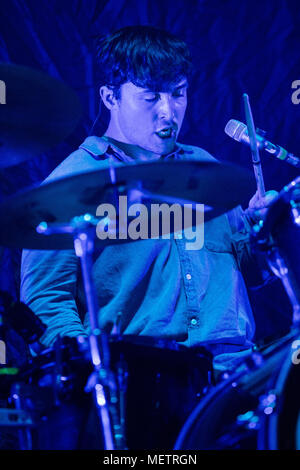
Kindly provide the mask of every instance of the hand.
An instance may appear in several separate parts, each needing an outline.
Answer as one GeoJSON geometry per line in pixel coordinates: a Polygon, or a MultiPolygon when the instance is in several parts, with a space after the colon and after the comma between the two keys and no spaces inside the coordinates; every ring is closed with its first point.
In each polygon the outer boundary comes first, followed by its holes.
{"type": "Polygon", "coordinates": [[[274,190],[270,190],[266,192],[264,197],[262,198],[259,197],[258,190],[255,194],[251,199],[248,206],[247,213],[252,217],[259,220],[264,218],[267,212],[267,209],[278,195],[278,192],[274,190]]]}

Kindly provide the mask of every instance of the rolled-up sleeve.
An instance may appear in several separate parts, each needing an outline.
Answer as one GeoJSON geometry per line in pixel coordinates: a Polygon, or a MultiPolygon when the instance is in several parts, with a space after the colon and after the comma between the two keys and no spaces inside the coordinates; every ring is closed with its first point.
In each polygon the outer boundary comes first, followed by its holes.
{"type": "Polygon", "coordinates": [[[76,336],[85,333],[83,325],[79,316],[75,299],[76,295],[77,281],[77,275],[79,267],[78,260],[73,250],[46,251],[36,250],[24,250],[22,254],[21,273],[21,300],[28,305],[47,327],[46,331],[40,341],[46,346],[51,346],[54,342],[58,335],[65,336],[76,336]]]}
{"type": "MultiPolygon", "coordinates": [[[[80,269],[80,264],[74,250],[69,250],[24,250],[22,254],[21,269],[21,281],[20,292],[21,300],[28,305],[47,327],[45,334],[41,337],[41,342],[46,346],[51,346],[54,342],[58,335],[63,336],[74,336],[86,334],[76,304],[80,269]]],[[[109,165],[107,161],[98,161],[89,154],[86,150],[78,149],[70,155],[44,180],[42,184],[49,183],[58,179],[92,170],[104,168],[109,165]]],[[[95,138],[90,137],[91,143],[95,142],[95,138]]]]}
{"type": "Polygon", "coordinates": [[[231,241],[236,260],[245,280],[247,287],[254,289],[259,288],[274,280],[274,276],[268,264],[266,255],[258,250],[254,250],[251,244],[250,238],[251,228],[255,221],[251,221],[247,215],[247,211],[242,211],[244,210],[239,206],[227,213],[228,218],[232,233],[231,241]]]}

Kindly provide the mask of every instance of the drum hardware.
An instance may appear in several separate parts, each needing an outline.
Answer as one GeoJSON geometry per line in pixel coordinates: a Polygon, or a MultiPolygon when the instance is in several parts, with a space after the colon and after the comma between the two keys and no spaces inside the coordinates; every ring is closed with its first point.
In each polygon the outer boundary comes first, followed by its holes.
{"type": "Polygon", "coordinates": [[[175,342],[156,338],[130,335],[115,335],[110,337],[111,343],[112,361],[115,365],[114,370],[118,371],[120,367],[125,368],[124,401],[124,408],[126,440],[128,449],[163,448],[172,448],[179,431],[184,421],[194,406],[205,393],[205,389],[208,385],[209,376],[212,366],[211,354],[204,348],[197,348],[197,350],[191,350],[175,342]],[[174,410],[178,411],[179,407],[185,417],[174,420],[174,410]],[[188,392],[193,388],[193,398],[188,392]]]}
{"type": "MultiPolygon", "coordinates": [[[[208,208],[208,217],[214,217],[234,207],[243,200],[248,200],[253,188],[248,172],[231,165],[214,162],[180,161],[182,162],[150,162],[131,165],[110,165],[110,169],[88,172],[72,176],[28,190],[4,203],[0,209],[10,220],[2,220],[4,230],[0,233],[1,243],[27,248],[56,249],[75,248],[76,255],[80,258],[91,331],[89,335],[90,352],[94,370],[87,388],[93,388],[94,401],[103,432],[106,449],[124,448],[124,416],[118,419],[117,406],[118,402],[116,376],[109,368],[109,348],[106,334],[99,329],[98,318],[99,310],[91,273],[93,252],[95,239],[95,218],[88,214],[95,213],[100,202],[115,200],[116,196],[125,192],[134,195],[135,186],[139,188],[139,199],[142,195],[148,200],[155,199],[174,202],[178,200],[182,203],[197,200],[205,203],[208,208]],[[224,190],[222,199],[216,197],[213,189],[217,184],[221,189],[230,187],[231,191],[224,190]],[[56,200],[63,200],[64,204],[57,204],[56,200]],[[65,223],[68,218],[72,223],[65,223]]],[[[126,380],[122,380],[121,392],[124,396],[126,380]]],[[[119,409],[124,410],[123,398],[119,409]]],[[[109,244],[115,241],[109,239],[109,244]]]]}
{"type": "Polygon", "coordinates": [[[224,433],[220,438],[216,439],[214,446],[217,449],[228,448],[233,448],[238,445],[239,441],[243,440],[252,439],[252,435],[259,429],[260,423],[260,418],[254,411],[250,410],[242,414],[237,416],[236,420],[232,425],[225,429],[224,433]]]}
{"type": "Polygon", "coordinates": [[[265,394],[261,395],[259,398],[259,407],[258,409],[264,413],[266,415],[270,415],[275,410],[277,403],[277,398],[276,391],[272,390],[265,394]]]}
{"type": "Polygon", "coordinates": [[[300,176],[293,181],[284,187],[283,192],[283,197],[287,200],[291,207],[291,211],[293,218],[294,223],[298,226],[300,226],[300,176]]]}
{"type": "MultiPolygon", "coordinates": [[[[98,310],[91,272],[91,255],[93,251],[95,231],[91,219],[79,217],[75,224],[63,224],[65,220],[89,212],[94,212],[91,207],[103,200],[98,194],[107,194],[108,185],[114,190],[118,185],[120,193],[134,181],[143,182],[144,196],[164,201],[184,203],[193,200],[204,202],[208,205],[207,219],[224,212],[248,199],[253,192],[248,177],[236,168],[209,162],[178,162],[183,164],[172,166],[155,163],[144,164],[144,168],[138,165],[130,165],[126,169],[118,168],[114,171],[93,172],[46,185],[33,192],[26,192],[12,199],[0,208],[3,215],[3,230],[0,235],[3,245],[25,248],[58,249],[75,246],[75,251],[81,262],[91,327],[89,338],[90,351],[94,369],[86,386],[93,390],[96,406],[104,433],[105,443],[107,449],[124,448],[124,411],[121,415],[121,421],[117,419],[116,405],[119,400],[120,409],[124,409],[124,404],[117,393],[117,387],[124,393],[127,387],[127,371],[121,359],[118,369],[121,373],[117,385],[115,375],[110,368],[110,351],[107,336],[99,330],[98,320],[98,310]],[[60,189],[67,204],[72,205],[67,199],[70,194],[74,201],[71,213],[65,207],[61,214],[52,206],[60,189]],[[50,236],[46,241],[36,233],[36,228],[44,218],[48,222],[57,222],[56,227],[47,225],[40,231],[50,236]],[[217,184],[222,194],[222,201],[216,199],[212,194],[217,184]],[[89,184],[84,184],[84,176],[89,180],[89,184]],[[170,172],[174,174],[176,178],[170,177],[170,172]],[[74,195],[78,195],[78,200],[74,200],[74,195]],[[68,179],[70,184],[67,189],[68,179]]],[[[41,101],[49,125],[49,110],[45,104],[44,90],[38,93],[39,87],[35,87],[34,96],[29,93],[28,82],[49,85],[45,95],[49,97],[48,106],[57,101],[65,110],[71,107],[64,101],[58,98],[58,88],[50,85],[50,81],[24,68],[3,64],[0,69],[1,76],[8,84],[12,79],[17,83],[23,83],[15,97],[26,97],[29,101],[22,108],[33,112],[22,115],[22,130],[16,130],[17,113],[7,105],[20,103],[11,100],[11,95],[7,93],[8,104],[0,108],[6,113],[10,112],[11,119],[7,119],[7,113],[1,127],[2,155],[8,154],[0,163],[1,168],[18,163],[40,152],[55,142],[62,128],[60,121],[53,135],[44,136],[38,129],[37,124],[41,124],[44,130],[43,115],[36,112],[36,102],[41,113],[41,101]],[[55,100],[50,99],[49,87],[55,94],[55,100]],[[24,121],[28,125],[24,132],[24,121]],[[43,98],[36,100],[36,96],[43,98]]],[[[285,283],[294,307],[294,325],[299,324],[299,301],[289,275],[290,271],[286,264],[285,257],[275,253],[275,268],[285,283]]],[[[56,407],[61,403],[60,396],[63,389],[62,384],[66,383],[62,368],[61,345],[60,341],[56,345],[52,383],[56,407]]],[[[19,420],[22,415],[24,407],[21,386],[17,381],[12,390],[12,396],[17,410],[12,410],[19,420]]],[[[31,448],[31,437],[29,431],[31,423],[29,418],[20,436],[21,448],[31,448]]],[[[238,415],[237,422],[246,423],[249,429],[251,423],[257,423],[255,412],[248,411],[238,415]]],[[[290,204],[294,220],[299,227],[299,203],[291,199],[290,204]]],[[[241,374],[229,378],[231,389],[237,389],[242,381],[241,374]]],[[[72,109],[71,123],[65,126],[64,133],[74,126],[74,109],[72,109]]],[[[272,396],[272,392],[261,396],[261,405],[272,396]]],[[[253,369],[258,368],[261,364],[257,357],[253,359],[253,369]]],[[[61,109],[54,117],[53,122],[58,122],[61,115],[61,109]]],[[[64,88],[61,95],[71,98],[64,88]]],[[[273,407],[266,401],[265,411],[273,407]]]]}
{"type": "MultiPolygon", "coordinates": [[[[294,326],[300,322],[300,303],[289,275],[289,271],[284,259],[281,255],[275,242],[271,234],[266,241],[265,239],[258,241],[260,247],[264,246],[264,249],[267,249],[269,266],[276,276],[280,278],[291,302],[293,307],[293,320],[294,326]]],[[[257,141],[253,118],[248,95],[244,93],[243,96],[244,106],[248,132],[250,143],[252,159],[259,198],[263,198],[265,195],[265,188],[259,153],[259,146],[257,141]]],[[[283,196],[286,201],[288,195],[288,201],[292,208],[292,212],[295,223],[299,215],[300,189],[299,191],[300,181],[300,177],[299,177],[283,189],[283,196]],[[297,205],[290,195],[291,191],[293,191],[293,197],[298,197],[298,204],[297,205]]],[[[261,219],[258,224],[253,227],[253,233],[256,234],[261,231],[264,224],[263,220],[261,219]]]]}
{"type": "MultiPolygon", "coordinates": [[[[127,363],[123,355],[122,354],[119,361],[117,364],[117,369],[116,373],[117,377],[119,394],[119,427],[120,425],[119,433],[122,438],[121,444],[123,449],[128,450],[126,440],[126,399],[128,387],[128,375],[129,375],[127,363]]],[[[119,333],[118,335],[120,338],[121,336],[119,333]]]]}
{"type": "MultiPolygon", "coordinates": [[[[182,392],[192,383],[197,383],[196,391],[201,392],[207,385],[207,377],[211,367],[211,357],[204,347],[194,352],[174,342],[152,338],[124,335],[110,336],[111,368],[117,377],[118,408],[121,430],[116,426],[113,430],[114,434],[120,432],[126,437],[126,442],[122,443],[123,449],[150,448],[163,448],[163,443],[171,441],[169,437],[172,433],[172,446],[184,420],[169,429],[165,405],[174,398],[169,395],[178,395],[175,402],[183,408],[188,404],[188,394],[182,392]],[[145,433],[145,428],[149,428],[150,436],[145,433]],[[151,438],[151,444],[147,445],[147,438],[151,438]],[[144,414],[140,417],[141,406],[144,414]],[[158,403],[159,409],[154,408],[158,403]],[[163,424],[164,431],[160,432],[163,424]],[[168,432],[165,428],[167,423],[168,432]]],[[[85,425],[87,416],[91,413],[95,416],[92,397],[87,392],[92,391],[97,378],[93,373],[90,357],[88,339],[62,337],[54,347],[46,349],[36,356],[32,358],[32,362],[19,371],[15,379],[18,384],[22,408],[30,418],[33,424],[30,428],[33,449],[77,449],[76,444],[82,444],[84,449],[91,443],[80,441],[80,435],[90,432],[99,434],[98,423],[85,425]],[[70,443],[64,441],[69,435],[74,434],[74,428],[78,429],[77,438],[70,443]],[[57,347],[61,349],[60,355],[62,367],[56,368],[57,347]],[[59,369],[62,386],[58,385],[54,372],[59,369]],[[84,414],[84,420],[80,418],[81,410],[84,414]],[[53,388],[57,386],[57,394],[53,388]]],[[[10,402],[14,404],[12,389],[10,402]]],[[[114,400],[114,396],[109,396],[109,403],[114,400]]],[[[24,437],[19,447],[24,446],[24,437]]],[[[99,449],[99,442],[95,448],[99,449]]]]}
{"type": "MultiPolygon", "coordinates": [[[[99,204],[108,203],[112,204],[116,189],[121,197],[128,189],[132,189],[135,185],[142,186],[146,200],[145,204],[156,200],[156,193],[173,203],[177,199],[181,203],[194,201],[204,204],[204,209],[208,208],[204,215],[206,221],[235,207],[239,204],[246,204],[255,190],[255,185],[248,171],[233,165],[209,161],[183,161],[144,162],[135,164],[114,164],[114,171],[115,183],[111,182],[111,172],[107,169],[95,170],[73,175],[23,191],[2,203],[0,207],[0,215],[2,223],[2,228],[0,234],[0,244],[14,248],[55,250],[60,249],[74,249],[74,243],[73,236],[68,232],[53,234],[45,237],[38,233],[36,228],[42,221],[53,224],[64,224],[81,214],[90,214],[95,217],[99,204]],[[218,187],[220,192],[216,194],[215,187],[218,187]]],[[[95,241],[103,245],[132,241],[129,237],[125,240],[111,239],[99,241],[97,237],[95,241]]]]}
{"type": "Polygon", "coordinates": [[[293,324],[297,326],[300,322],[300,305],[298,301],[297,295],[294,288],[289,275],[289,270],[286,264],[284,259],[281,255],[277,247],[273,247],[269,250],[268,255],[269,265],[276,276],[280,278],[287,294],[292,305],[293,311],[293,324]]]}
{"type": "MultiPolygon", "coordinates": [[[[85,388],[92,391],[100,425],[102,429],[106,448],[110,450],[126,448],[124,432],[125,426],[125,398],[127,386],[127,372],[122,362],[119,366],[120,376],[110,369],[110,351],[106,334],[99,329],[98,318],[99,310],[91,273],[95,236],[95,223],[100,221],[89,214],[95,213],[100,202],[109,202],[119,194],[132,193],[136,185],[139,189],[139,196],[151,201],[160,200],[173,203],[178,201],[182,204],[196,200],[204,203],[208,207],[206,220],[215,217],[248,200],[253,191],[253,184],[248,172],[231,165],[209,161],[205,162],[190,161],[151,162],[128,165],[113,165],[108,169],[77,174],[23,192],[6,201],[0,206],[0,213],[4,217],[0,240],[4,245],[32,249],[66,249],[74,247],[76,255],[80,258],[86,299],[90,322],[89,347],[93,370],[85,388]],[[223,192],[222,199],[216,197],[214,189],[217,184],[223,192]],[[64,204],[57,204],[57,200],[64,201],[64,204]]],[[[58,367],[53,375],[54,379],[55,404],[59,406],[61,386],[67,384],[62,379],[58,351],[58,367]]],[[[109,244],[116,242],[110,238],[109,244]]]]}
{"type": "MultiPolygon", "coordinates": [[[[0,369],[2,384],[5,377],[8,387],[10,384],[10,397],[8,401],[14,406],[14,409],[6,408],[0,408],[0,427],[4,427],[16,428],[19,442],[19,448],[22,450],[30,450],[32,447],[31,430],[35,425],[32,413],[25,408],[25,401],[22,391],[22,384],[18,382],[20,369],[7,366],[0,369]]],[[[2,309],[3,329],[7,332],[12,329],[19,334],[23,339],[27,345],[37,345],[39,339],[46,329],[45,325],[33,313],[24,303],[15,301],[9,293],[2,291],[0,293],[2,309]]]]}
{"type": "Polygon", "coordinates": [[[53,347],[45,349],[35,356],[25,365],[19,369],[12,384],[8,404],[15,407],[10,412],[17,412],[21,410],[26,413],[28,426],[23,433],[19,432],[19,426],[16,422],[16,431],[19,444],[18,449],[28,448],[37,449],[55,449],[54,443],[58,444],[56,449],[73,449],[70,443],[75,447],[76,441],[71,436],[75,434],[79,435],[83,420],[91,401],[88,396],[84,396],[84,385],[91,370],[91,361],[78,345],[77,338],[65,337],[57,340],[53,347]]]}
{"type": "MultiPolygon", "coordinates": [[[[267,252],[267,258],[271,269],[276,276],[280,278],[293,307],[293,324],[297,326],[300,322],[300,294],[299,285],[295,285],[299,280],[300,276],[296,274],[294,279],[289,270],[286,260],[286,256],[282,256],[280,248],[272,233],[268,233],[264,226],[269,227],[271,217],[267,214],[267,220],[261,220],[252,229],[252,236],[255,240],[256,246],[267,252]]],[[[259,153],[260,146],[258,140],[265,135],[260,133],[256,134],[249,97],[245,92],[243,95],[244,108],[247,126],[234,120],[229,121],[226,126],[225,131],[230,137],[233,137],[240,142],[241,132],[247,130],[247,141],[250,145],[253,165],[257,188],[257,194],[261,200],[265,195],[265,188],[259,153]]],[[[299,210],[300,202],[300,176],[288,185],[284,187],[277,199],[278,200],[282,199],[289,207],[293,221],[299,228],[300,224],[299,210]]],[[[300,265],[300,259],[298,261],[300,265]]]]}
{"type": "Polygon", "coordinates": [[[60,401],[60,393],[62,390],[65,382],[68,378],[63,376],[62,362],[61,347],[61,338],[59,335],[54,345],[55,357],[54,366],[52,376],[52,384],[54,400],[54,405],[59,407],[60,401]]]}
{"type": "MultiPolygon", "coordinates": [[[[35,426],[30,412],[20,409],[0,408],[0,423],[1,441],[1,445],[3,445],[3,441],[5,438],[7,432],[14,435],[17,434],[18,444],[18,450],[31,450],[31,429],[35,426]]],[[[6,447],[1,447],[1,449],[6,449],[6,447]]]]}
{"type": "MultiPolygon", "coordinates": [[[[18,434],[19,440],[20,450],[32,450],[32,439],[30,429],[32,425],[31,421],[30,424],[25,425],[24,428],[18,429],[18,434]]],[[[15,407],[15,409],[22,412],[25,407],[24,399],[22,395],[22,386],[17,381],[12,387],[12,392],[11,390],[12,397],[15,407]]]]}
{"type": "Polygon", "coordinates": [[[299,382],[300,369],[292,362],[292,345],[294,339],[299,337],[299,329],[295,328],[287,335],[269,348],[265,348],[262,353],[263,359],[262,363],[251,369],[238,371],[228,376],[206,395],[192,413],[182,428],[174,448],[178,450],[191,449],[205,450],[228,449],[256,449],[263,450],[300,449],[298,426],[300,415],[300,406],[297,393],[299,382]]]}
{"type": "Polygon", "coordinates": [[[34,425],[32,418],[29,412],[22,409],[20,410],[16,409],[4,408],[0,408],[0,427],[30,427],[34,425]]]}
{"type": "Polygon", "coordinates": [[[300,202],[296,202],[292,200],[290,202],[292,208],[292,212],[295,224],[299,226],[300,226],[300,202]]]}
{"type": "Polygon", "coordinates": [[[300,221],[299,217],[300,197],[300,176],[293,181],[285,186],[271,205],[267,213],[265,220],[260,222],[253,227],[252,234],[253,248],[266,252],[269,265],[274,274],[280,279],[291,303],[293,310],[293,323],[295,327],[300,324],[300,299],[299,270],[300,258],[298,254],[299,248],[297,244],[297,240],[299,236],[300,221]],[[295,242],[295,253],[291,255],[290,246],[294,238],[295,242]]]}
{"type": "Polygon", "coordinates": [[[191,447],[189,442],[186,443],[187,439],[189,439],[189,435],[195,424],[198,417],[198,409],[202,407],[210,406],[214,397],[214,391],[220,396],[227,387],[234,388],[237,386],[237,381],[240,377],[244,375],[244,371],[240,371],[227,376],[226,372],[222,381],[213,389],[212,394],[208,394],[202,398],[202,400],[199,404],[193,411],[184,424],[177,438],[176,442],[174,446],[174,450],[188,449],[191,450],[196,449],[203,450],[203,448],[197,446],[195,447],[191,447]]]}
{"type": "Polygon", "coordinates": [[[258,429],[259,423],[259,418],[257,414],[255,414],[255,412],[251,410],[252,411],[248,411],[245,413],[237,416],[236,420],[236,424],[239,426],[246,428],[248,430],[254,429],[258,429]]]}
{"type": "Polygon", "coordinates": [[[93,390],[94,401],[103,432],[105,448],[107,450],[121,449],[123,447],[124,437],[121,432],[121,426],[118,420],[118,413],[116,409],[118,401],[116,382],[116,378],[110,367],[110,356],[107,336],[105,332],[100,332],[98,320],[99,308],[94,283],[92,276],[92,257],[94,249],[95,228],[92,217],[87,214],[81,217],[77,216],[68,224],[51,226],[40,224],[38,228],[39,233],[46,235],[50,235],[60,233],[71,233],[74,238],[74,246],[76,255],[80,258],[86,299],[90,323],[89,346],[94,370],[88,382],[87,391],[93,390]]]}

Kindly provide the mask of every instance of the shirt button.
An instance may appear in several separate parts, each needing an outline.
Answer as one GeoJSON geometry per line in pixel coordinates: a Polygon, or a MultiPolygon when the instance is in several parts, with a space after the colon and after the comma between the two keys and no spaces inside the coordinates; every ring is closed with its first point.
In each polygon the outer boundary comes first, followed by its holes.
{"type": "Polygon", "coordinates": [[[191,319],[191,323],[193,326],[197,325],[197,319],[193,318],[191,319]]]}
{"type": "Polygon", "coordinates": [[[187,273],[186,275],[186,279],[189,280],[191,280],[192,277],[190,273],[187,273]]]}

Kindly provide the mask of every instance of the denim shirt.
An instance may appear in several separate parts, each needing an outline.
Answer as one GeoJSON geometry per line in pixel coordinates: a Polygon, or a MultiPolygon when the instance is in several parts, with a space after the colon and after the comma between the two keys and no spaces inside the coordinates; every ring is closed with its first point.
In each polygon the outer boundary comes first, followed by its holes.
{"type": "MultiPolygon", "coordinates": [[[[100,310],[99,318],[100,328],[110,332],[115,325],[122,334],[150,336],[173,340],[188,347],[205,346],[222,359],[223,369],[230,368],[231,355],[251,348],[254,331],[254,321],[239,263],[239,254],[249,253],[248,236],[245,226],[238,232],[242,211],[240,207],[204,223],[204,246],[199,250],[186,250],[184,239],[153,239],[133,241],[119,245],[109,245],[95,253],[93,272],[100,310]]],[[[41,340],[47,346],[52,345],[58,335],[76,336],[87,333],[88,325],[79,261],[73,250],[42,251],[38,250],[24,250],[22,256],[21,279],[21,298],[40,318],[48,327],[41,340]]],[[[130,163],[133,159],[104,138],[89,136],[82,145],[59,165],[44,182],[49,182],[69,175],[109,167],[109,158],[119,162],[130,163]]],[[[214,160],[212,156],[198,147],[177,144],[175,151],[167,158],[214,160]]]]}

